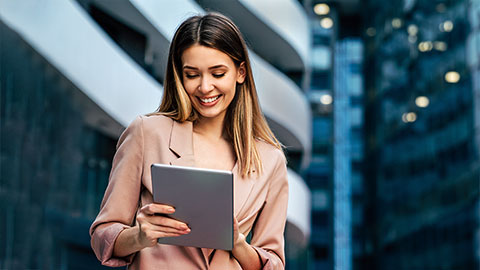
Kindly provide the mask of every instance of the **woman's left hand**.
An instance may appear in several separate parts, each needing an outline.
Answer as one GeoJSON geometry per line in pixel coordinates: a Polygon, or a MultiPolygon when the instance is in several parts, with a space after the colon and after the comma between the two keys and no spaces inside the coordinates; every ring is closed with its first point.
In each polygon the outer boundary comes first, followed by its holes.
{"type": "Polygon", "coordinates": [[[261,269],[261,262],[259,258],[258,254],[252,246],[246,242],[246,238],[244,234],[239,232],[239,225],[237,220],[234,216],[233,229],[233,237],[234,243],[232,253],[233,255],[239,263],[242,269],[261,269]]]}
{"type": "Polygon", "coordinates": [[[245,236],[241,233],[239,231],[239,227],[238,222],[236,218],[237,217],[234,217],[233,228],[233,241],[234,247],[233,247],[235,250],[235,247],[241,244],[245,241],[245,236]]]}

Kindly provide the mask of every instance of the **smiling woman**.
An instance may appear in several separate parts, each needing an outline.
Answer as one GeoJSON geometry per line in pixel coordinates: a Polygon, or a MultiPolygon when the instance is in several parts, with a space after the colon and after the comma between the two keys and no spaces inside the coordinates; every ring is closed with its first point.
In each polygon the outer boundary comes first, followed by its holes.
{"type": "Polygon", "coordinates": [[[148,115],[140,116],[127,128],[119,139],[108,186],[98,215],[91,227],[92,246],[98,258],[103,264],[111,266],[129,265],[129,269],[284,269],[285,262],[284,241],[283,237],[286,219],[288,192],[286,161],[280,144],[268,126],[259,105],[246,45],[238,29],[231,20],[219,14],[212,13],[204,16],[194,16],[183,22],[177,30],[171,43],[164,85],[164,95],[158,111],[148,115]],[[165,216],[176,211],[172,206],[153,203],[150,167],[153,163],[167,164],[232,171],[234,178],[234,210],[233,247],[232,251],[158,244],[157,238],[181,236],[192,232],[186,223],[165,216]],[[253,235],[249,244],[245,239],[248,234],[253,235]]]}

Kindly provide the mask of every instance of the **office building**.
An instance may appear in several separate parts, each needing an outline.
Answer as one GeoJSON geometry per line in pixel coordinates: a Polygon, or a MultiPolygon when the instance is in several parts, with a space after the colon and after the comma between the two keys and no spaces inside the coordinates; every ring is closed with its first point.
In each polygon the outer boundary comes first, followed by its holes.
{"type": "Polygon", "coordinates": [[[480,89],[479,85],[480,33],[480,0],[440,1],[393,1],[387,6],[384,1],[364,1],[366,29],[364,33],[365,46],[366,110],[366,158],[369,162],[367,172],[369,199],[367,207],[374,210],[369,212],[367,219],[373,221],[367,233],[372,241],[372,269],[479,269],[480,201],[480,146],[478,138],[480,133],[479,111],[480,89]]]}

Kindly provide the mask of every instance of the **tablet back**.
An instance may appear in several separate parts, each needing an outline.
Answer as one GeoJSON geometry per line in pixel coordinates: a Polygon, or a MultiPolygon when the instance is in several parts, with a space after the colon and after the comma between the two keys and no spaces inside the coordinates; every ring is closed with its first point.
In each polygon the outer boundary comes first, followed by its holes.
{"type": "Polygon", "coordinates": [[[152,164],[151,169],[154,202],[173,206],[176,210],[174,213],[168,216],[186,223],[192,231],[188,234],[176,237],[159,238],[157,243],[174,245],[227,250],[232,250],[233,246],[233,172],[189,167],[184,167],[160,164],[152,164]]]}

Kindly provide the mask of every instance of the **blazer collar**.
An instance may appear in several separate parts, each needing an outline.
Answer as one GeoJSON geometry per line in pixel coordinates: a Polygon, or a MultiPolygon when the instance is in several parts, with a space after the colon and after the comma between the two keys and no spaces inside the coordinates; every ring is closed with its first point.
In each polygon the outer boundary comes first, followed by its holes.
{"type": "Polygon", "coordinates": [[[178,157],[170,162],[171,166],[172,165],[193,167],[195,165],[193,153],[193,123],[190,121],[179,122],[174,120],[173,121],[172,127],[170,135],[169,148],[178,157]]]}

